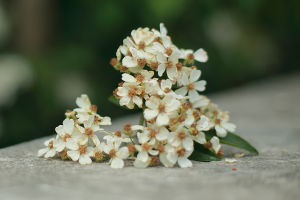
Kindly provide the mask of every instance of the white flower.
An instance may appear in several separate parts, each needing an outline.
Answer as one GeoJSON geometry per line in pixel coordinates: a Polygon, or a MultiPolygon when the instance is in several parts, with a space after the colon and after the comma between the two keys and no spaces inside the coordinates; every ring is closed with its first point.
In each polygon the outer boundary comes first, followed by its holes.
{"type": "Polygon", "coordinates": [[[158,155],[159,152],[157,150],[153,150],[155,142],[155,139],[150,139],[147,134],[143,133],[138,133],[138,137],[139,143],[141,145],[135,145],[135,149],[136,148],[138,152],[136,160],[134,164],[137,167],[141,167],[145,165],[147,164],[145,163],[150,163],[151,159],[149,155],[149,154],[153,156],[158,155]]]}
{"type": "Polygon", "coordinates": [[[184,146],[182,147],[189,151],[193,150],[193,141],[185,128],[182,127],[182,125],[177,128],[176,132],[171,132],[168,138],[168,143],[175,147],[184,146]]]}
{"type": "Polygon", "coordinates": [[[162,100],[158,98],[153,96],[147,101],[146,102],[147,109],[144,110],[144,118],[147,120],[151,120],[155,118],[156,118],[156,124],[159,126],[167,125],[169,122],[169,116],[175,112],[176,112],[180,105],[180,103],[175,97],[171,95],[166,95],[162,100]]]}
{"type": "Polygon", "coordinates": [[[176,148],[170,148],[168,149],[168,153],[166,154],[166,158],[168,161],[169,162],[173,164],[173,165],[177,163],[178,161],[178,165],[182,168],[185,168],[192,167],[192,162],[187,158],[192,154],[193,150],[186,150],[186,149],[182,147],[178,147],[176,148]]]}
{"type": "Polygon", "coordinates": [[[68,119],[68,118],[63,121],[63,125],[59,125],[59,126],[55,128],[55,130],[57,134],[56,141],[54,145],[55,148],[57,152],[60,152],[64,150],[66,146],[66,142],[68,138],[76,137],[80,137],[81,135],[77,128],[75,127],[74,120],[72,119],[68,119]]]}
{"type": "Polygon", "coordinates": [[[100,119],[101,117],[96,113],[98,108],[97,106],[91,104],[89,97],[85,94],[82,94],[81,96],[76,99],[76,103],[79,108],[74,109],[75,113],[76,111],[77,113],[76,117],[78,118],[78,122],[82,123],[88,120],[90,115],[92,115],[96,116],[100,119]]]}
{"type": "Polygon", "coordinates": [[[55,139],[53,138],[50,139],[44,142],[44,144],[46,147],[47,148],[40,149],[38,152],[38,157],[43,157],[47,158],[54,157],[56,155],[56,151],[54,147],[55,139]]]}
{"type": "Polygon", "coordinates": [[[108,143],[104,148],[104,152],[109,155],[110,159],[111,168],[122,168],[124,167],[124,163],[123,159],[124,159],[128,158],[129,154],[128,148],[126,147],[121,147],[120,149],[120,144],[112,143],[108,143]]]}
{"type": "Polygon", "coordinates": [[[201,48],[199,49],[195,52],[194,51],[189,49],[187,50],[182,49],[181,51],[181,55],[180,58],[185,59],[191,60],[195,60],[201,62],[207,62],[208,58],[207,53],[204,49],[201,48]]]}
{"type": "Polygon", "coordinates": [[[76,126],[81,133],[82,133],[81,138],[81,139],[85,141],[86,140],[88,141],[89,137],[91,139],[96,146],[100,144],[100,140],[99,139],[95,134],[96,132],[104,130],[103,129],[102,130],[96,122],[95,124],[95,118],[94,116],[90,116],[89,120],[83,123],[84,127],[77,125],[76,126]]]}
{"type": "Polygon", "coordinates": [[[221,148],[220,141],[219,143],[219,138],[215,136],[213,136],[210,141],[211,145],[212,143],[212,148],[215,152],[217,154],[221,148]]]}
{"type": "Polygon", "coordinates": [[[196,135],[191,135],[192,139],[197,142],[201,144],[205,144],[207,141],[206,140],[205,133],[204,132],[200,132],[198,130],[196,135]]]}
{"type": "Polygon", "coordinates": [[[228,131],[230,132],[234,132],[236,128],[236,127],[233,123],[229,123],[229,116],[224,112],[219,112],[216,119],[214,120],[215,126],[215,128],[217,136],[222,137],[226,137],[228,131]]]}
{"type": "Polygon", "coordinates": [[[145,129],[144,133],[146,137],[148,137],[149,140],[154,138],[155,139],[159,141],[163,141],[167,139],[168,139],[169,132],[167,128],[163,126],[159,127],[160,126],[152,125],[152,127],[149,123],[149,126],[145,129]]]}
{"type": "MultiPolygon", "coordinates": [[[[127,82],[125,83],[124,83],[122,87],[118,87],[117,95],[120,96],[120,102],[119,102],[121,106],[126,106],[130,109],[133,109],[135,104],[139,107],[141,108],[143,104],[143,101],[141,97],[139,96],[143,94],[143,88],[140,86],[135,82],[130,82],[132,83],[127,82]]],[[[123,77],[127,77],[124,79],[129,80],[130,78],[130,77],[126,75],[123,77]]]]}
{"type": "Polygon", "coordinates": [[[170,56],[171,57],[166,57],[165,55],[161,54],[161,53],[157,55],[157,61],[159,62],[158,69],[158,75],[161,76],[162,76],[165,71],[167,72],[167,75],[169,79],[174,80],[178,76],[177,69],[176,64],[177,66],[179,55],[178,51],[174,51],[170,56]]]}
{"type": "Polygon", "coordinates": [[[206,96],[200,95],[199,96],[196,100],[195,99],[192,103],[191,101],[192,105],[193,108],[198,108],[206,106],[210,103],[210,101],[206,96]]]}
{"type": "Polygon", "coordinates": [[[206,81],[202,80],[200,81],[196,81],[199,79],[201,75],[201,71],[199,70],[193,69],[191,72],[189,77],[184,73],[181,80],[181,83],[184,87],[181,88],[176,90],[176,94],[183,96],[184,96],[188,93],[191,102],[192,102],[198,99],[200,95],[199,95],[197,91],[201,91],[200,92],[205,90],[206,81]]]}
{"type": "Polygon", "coordinates": [[[209,118],[204,115],[201,115],[200,120],[197,122],[197,126],[196,127],[198,131],[207,131],[211,128],[211,124],[209,118]]]}
{"type": "Polygon", "coordinates": [[[68,140],[67,138],[67,142],[66,146],[68,150],[67,151],[67,155],[74,161],[79,161],[80,164],[91,164],[92,162],[91,158],[89,158],[93,156],[93,148],[88,146],[87,145],[87,141],[82,141],[78,139],[69,138],[68,140]]]}

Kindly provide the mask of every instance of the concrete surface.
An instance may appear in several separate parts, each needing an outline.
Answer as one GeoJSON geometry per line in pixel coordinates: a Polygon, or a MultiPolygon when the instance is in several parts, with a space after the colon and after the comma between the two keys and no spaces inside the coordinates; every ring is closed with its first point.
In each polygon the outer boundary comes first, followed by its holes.
{"type": "MultiPolygon", "coordinates": [[[[212,99],[223,108],[230,111],[232,121],[238,125],[237,132],[260,150],[260,156],[249,155],[238,159],[238,163],[228,164],[223,161],[206,163],[193,162],[194,167],[189,169],[154,167],[146,169],[137,169],[133,167],[127,167],[121,170],[113,170],[107,164],[95,163],[89,166],[82,166],[77,163],[43,159],[36,157],[37,150],[42,147],[42,143],[46,138],[39,139],[0,150],[0,199],[96,199],[128,199],[132,200],[149,199],[171,199],[175,200],[188,199],[218,199],[222,200],[247,199],[281,200],[300,199],[300,76],[300,72],[289,76],[270,79],[252,84],[236,89],[212,95],[212,99]],[[236,167],[236,171],[231,169],[236,167]]],[[[137,115],[115,121],[112,129],[118,128],[124,123],[138,123],[137,115]]],[[[240,152],[240,150],[232,148],[226,148],[228,157],[233,152],[240,152]]]]}

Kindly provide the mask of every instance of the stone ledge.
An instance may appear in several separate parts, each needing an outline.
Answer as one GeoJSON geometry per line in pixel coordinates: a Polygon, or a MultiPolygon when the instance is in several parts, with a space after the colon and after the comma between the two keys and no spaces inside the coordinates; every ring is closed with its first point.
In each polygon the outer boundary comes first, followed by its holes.
{"type": "MultiPolygon", "coordinates": [[[[133,167],[127,167],[121,170],[114,170],[102,163],[94,163],[88,166],[84,166],[68,161],[40,159],[36,157],[37,150],[42,147],[42,143],[46,138],[39,139],[0,150],[0,199],[65,199],[69,198],[76,199],[150,199],[220,199],[224,200],[245,199],[264,199],[281,200],[298,199],[300,195],[300,108],[299,104],[300,94],[300,73],[288,76],[272,79],[215,95],[211,98],[223,108],[230,111],[231,118],[238,126],[238,132],[260,150],[260,156],[247,156],[238,159],[238,163],[228,164],[223,161],[206,163],[193,162],[194,168],[188,169],[154,167],[146,169],[137,169],[133,167]],[[233,172],[232,167],[238,169],[233,172]]],[[[137,116],[129,116],[116,121],[111,129],[119,129],[123,123],[134,123],[138,121],[137,116]]],[[[240,150],[227,148],[227,155],[240,150]]]]}

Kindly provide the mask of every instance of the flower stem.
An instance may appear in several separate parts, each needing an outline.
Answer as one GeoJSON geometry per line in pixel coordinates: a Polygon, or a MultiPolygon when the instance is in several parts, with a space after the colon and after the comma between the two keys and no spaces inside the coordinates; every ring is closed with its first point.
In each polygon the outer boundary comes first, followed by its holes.
{"type": "Polygon", "coordinates": [[[144,123],[144,117],[143,112],[140,117],[139,124],[139,125],[143,125],[144,123]]]}

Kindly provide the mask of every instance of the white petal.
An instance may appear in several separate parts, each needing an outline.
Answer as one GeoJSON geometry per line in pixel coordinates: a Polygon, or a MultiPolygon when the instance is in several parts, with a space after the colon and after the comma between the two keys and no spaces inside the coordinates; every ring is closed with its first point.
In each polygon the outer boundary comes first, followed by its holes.
{"type": "Polygon", "coordinates": [[[48,153],[49,148],[44,148],[39,150],[37,155],[39,156],[37,157],[42,157],[47,151],[48,153]]]}
{"type": "Polygon", "coordinates": [[[119,102],[121,106],[128,105],[129,105],[131,99],[129,98],[131,97],[125,96],[121,98],[119,102]]]}
{"type": "Polygon", "coordinates": [[[185,86],[189,83],[188,77],[185,71],[184,73],[183,71],[182,76],[180,82],[182,84],[185,86]]]}
{"type": "Polygon", "coordinates": [[[229,131],[232,132],[234,132],[236,128],[236,125],[232,123],[224,122],[221,123],[222,127],[223,127],[229,131]]]}
{"type": "Polygon", "coordinates": [[[55,128],[56,133],[61,136],[65,135],[64,134],[64,132],[63,125],[59,125],[59,126],[55,128]]]}
{"type": "Polygon", "coordinates": [[[164,55],[160,53],[161,54],[156,55],[158,56],[156,57],[158,62],[160,63],[164,63],[168,60],[167,59],[164,55]]]}
{"type": "Polygon", "coordinates": [[[138,65],[136,60],[132,57],[128,56],[125,56],[122,61],[123,66],[130,68],[136,67],[138,65]]]}
{"type": "Polygon", "coordinates": [[[93,142],[96,146],[100,145],[100,141],[98,137],[94,134],[91,139],[92,139],[93,142]]]}
{"type": "Polygon", "coordinates": [[[172,153],[168,153],[167,156],[168,161],[175,164],[177,161],[178,157],[177,153],[173,152],[172,153]]]}
{"type": "Polygon", "coordinates": [[[221,146],[219,142],[219,138],[215,136],[213,136],[210,141],[212,143],[212,147],[215,152],[218,153],[219,149],[220,151],[221,146]]]}
{"type": "Polygon", "coordinates": [[[103,117],[99,123],[101,125],[111,125],[112,123],[111,122],[111,118],[109,117],[103,117]]]}
{"type": "Polygon", "coordinates": [[[160,141],[166,140],[168,138],[169,130],[168,132],[167,128],[163,127],[161,127],[157,135],[156,134],[156,139],[160,141]]]}
{"type": "Polygon", "coordinates": [[[133,101],[140,109],[142,107],[143,103],[142,98],[138,97],[139,96],[135,96],[133,97],[133,101]]]}
{"type": "Polygon", "coordinates": [[[111,164],[111,168],[117,169],[125,167],[124,166],[124,161],[122,159],[118,158],[113,158],[111,164]]]}
{"type": "Polygon", "coordinates": [[[136,159],[134,162],[134,166],[138,168],[145,168],[149,166],[151,159],[149,159],[145,162],[140,161],[142,160],[136,159]]]}
{"type": "Polygon", "coordinates": [[[81,95],[81,96],[76,99],[76,103],[78,107],[79,106],[81,108],[86,108],[90,107],[91,104],[88,96],[84,94],[81,95]]]}
{"type": "Polygon", "coordinates": [[[201,71],[196,69],[193,69],[190,74],[190,82],[194,82],[198,80],[199,79],[201,75],[201,71]]]}
{"type": "Polygon", "coordinates": [[[72,134],[74,127],[74,120],[72,119],[65,119],[63,122],[63,126],[65,133],[72,134]]]}
{"type": "Polygon", "coordinates": [[[149,156],[147,151],[142,151],[138,153],[137,158],[137,159],[143,161],[141,162],[146,162],[148,160],[149,156]]]}
{"type": "Polygon", "coordinates": [[[80,155],[79,159],[79,163],[83,165],[90,164],[92,163],[92,161],[90,157],[88,155],[84,154],[85,155],[80,155]]]}
{"type": "Polygon", "coordinates": [[[227,131],[222,127],[218,125],[216,125],[215,128],[217,136],[221,137],[225,137],[227,135],[227,131]]]}
{"type": "Polygon", "coordinates": [[[167,74],[168,78],[172,80],[176,79],[178,75],[177,68],[175,67],[171,67],[173,68],[168,68],[167,70],[167,74]]]}
{"type": "Polygon", "coordinates": [[[205,80],[202,80],[194,83],[195,87],[195,89],[201,92],[205,90],[206,82],[205,80]]]}
{"type": "Polygon", "coordinates": [[[170,38],[166,36],[162,36],[161,39],[162,37],[162,42],[165,48],[166,47],[167,48],[171,46],[172,44],[171,39],[170,38]]]}
{"type": "Polygon", "coordinates": [[[174,92],[178,95],[181,95],[183,98],[187,93],[188,91],[186,87],[183,87],[178,89],[174,92]]]}
{"type": "Polygon", "coordinates": [[[169,118],[167,114],[165,113],[160,113],[157,118],[156,121],[157,125],[160,126],[167,125],[169,122],[169,118]]]}
{"type": "Polygon", "coordinates": [[[118,87],[118,90],[117,95],[123,97],[128,95],[128,89],[124,87],[118,87]]]}
{"type": "Polygon", "coordinates": [[[160,23],[160,32],[162,36],[166,36],[167,34],[167,30],[165,26],[164,27],[164,23],[160,23]]]}
{"type": "Polygon", "coordinates": [[[124,159],[128,158],[129,154],[128,149],[127,147],[122,147],[122,149],[121,147],[117,153],[117,157],[122,158],[120,159],[124,159]]]}
{"type": "Polygon", "coordinates": [[[178,159],[178,164],[181,168],[185,168],[192,167],[192,162],[186,158],[185,157],[181,157],[179,158],[178,159]]]}
{"type": "Polygon", "coordinates": [[[136,81],[135,77],[132,76],[132,75],[125,73],[123,73],[122,76],[122,80],[126,82],[133,83],[137,82],[136,81]]]}
{"type": "Polygon", "coordinates": [[[56,150],[53,148],[51,149],[46,153],[44,157],[46,158],[50,158],[55,156],[56,154],[56,150]]]}
{"type": "Polygon", "coordinates": [[[188,137],[182,141],[183,145],[184,148],[188,151],[194,150],[193,149],[193,140],[190,138],[188,137]]]}
{"type": "Polygon", "coordinates": [[[205,144],[207,142],[205,136],[206,135],[202,132],[201,132],[199,133],[198,133],[197,137],[196,135],[195,141],[201,144],[205,144]]]}
{"type": "Polygon", "coordinates": [[[194,101],[198,99],[200,95],[198,93],[196,90],[189,90],[188,94],[190,98],[190,101],[194,101]]]}
{"type": "Polygon", "coordinates": [[[165,64],[159,64],[158,67],[158,74],[161,78],[162,75],[165,71],[165,64]]]}
{"type": "Polygon", "coordinates": [[[80,153],[78,151],[74,151],[70,150],[72,151],[67,151],[67,155],[74,161],[77,161],[79,159],[80,153]]]}
{"type": "Polygon", "coordinates": [[[69,149],[73,150],[77,150],[79,148],[77,143],[74,139],[68,138],[66,143],[66,147],[69,149]]]}
{"type": "Polygon", "coordinates": [[[161,163],[166,167],[173,167],[174,165],[174,163],[170,162],[167,158],[167,153],[161,153],[159,157],[161,163]]]}
{"type": "Polygon", "coordinates": [[[199,61],[200,62],[207,62],[208,58],[206,51],[201,48],[197,50],[194,54],[195,60],[199,61]]]}
{"type": "Polygon", "coordinates": [[[157,110],[145,109],[144,112],[144,117],[146,120],[150,120],[156,117],[158,113],[158,111],[157,110]]]}

